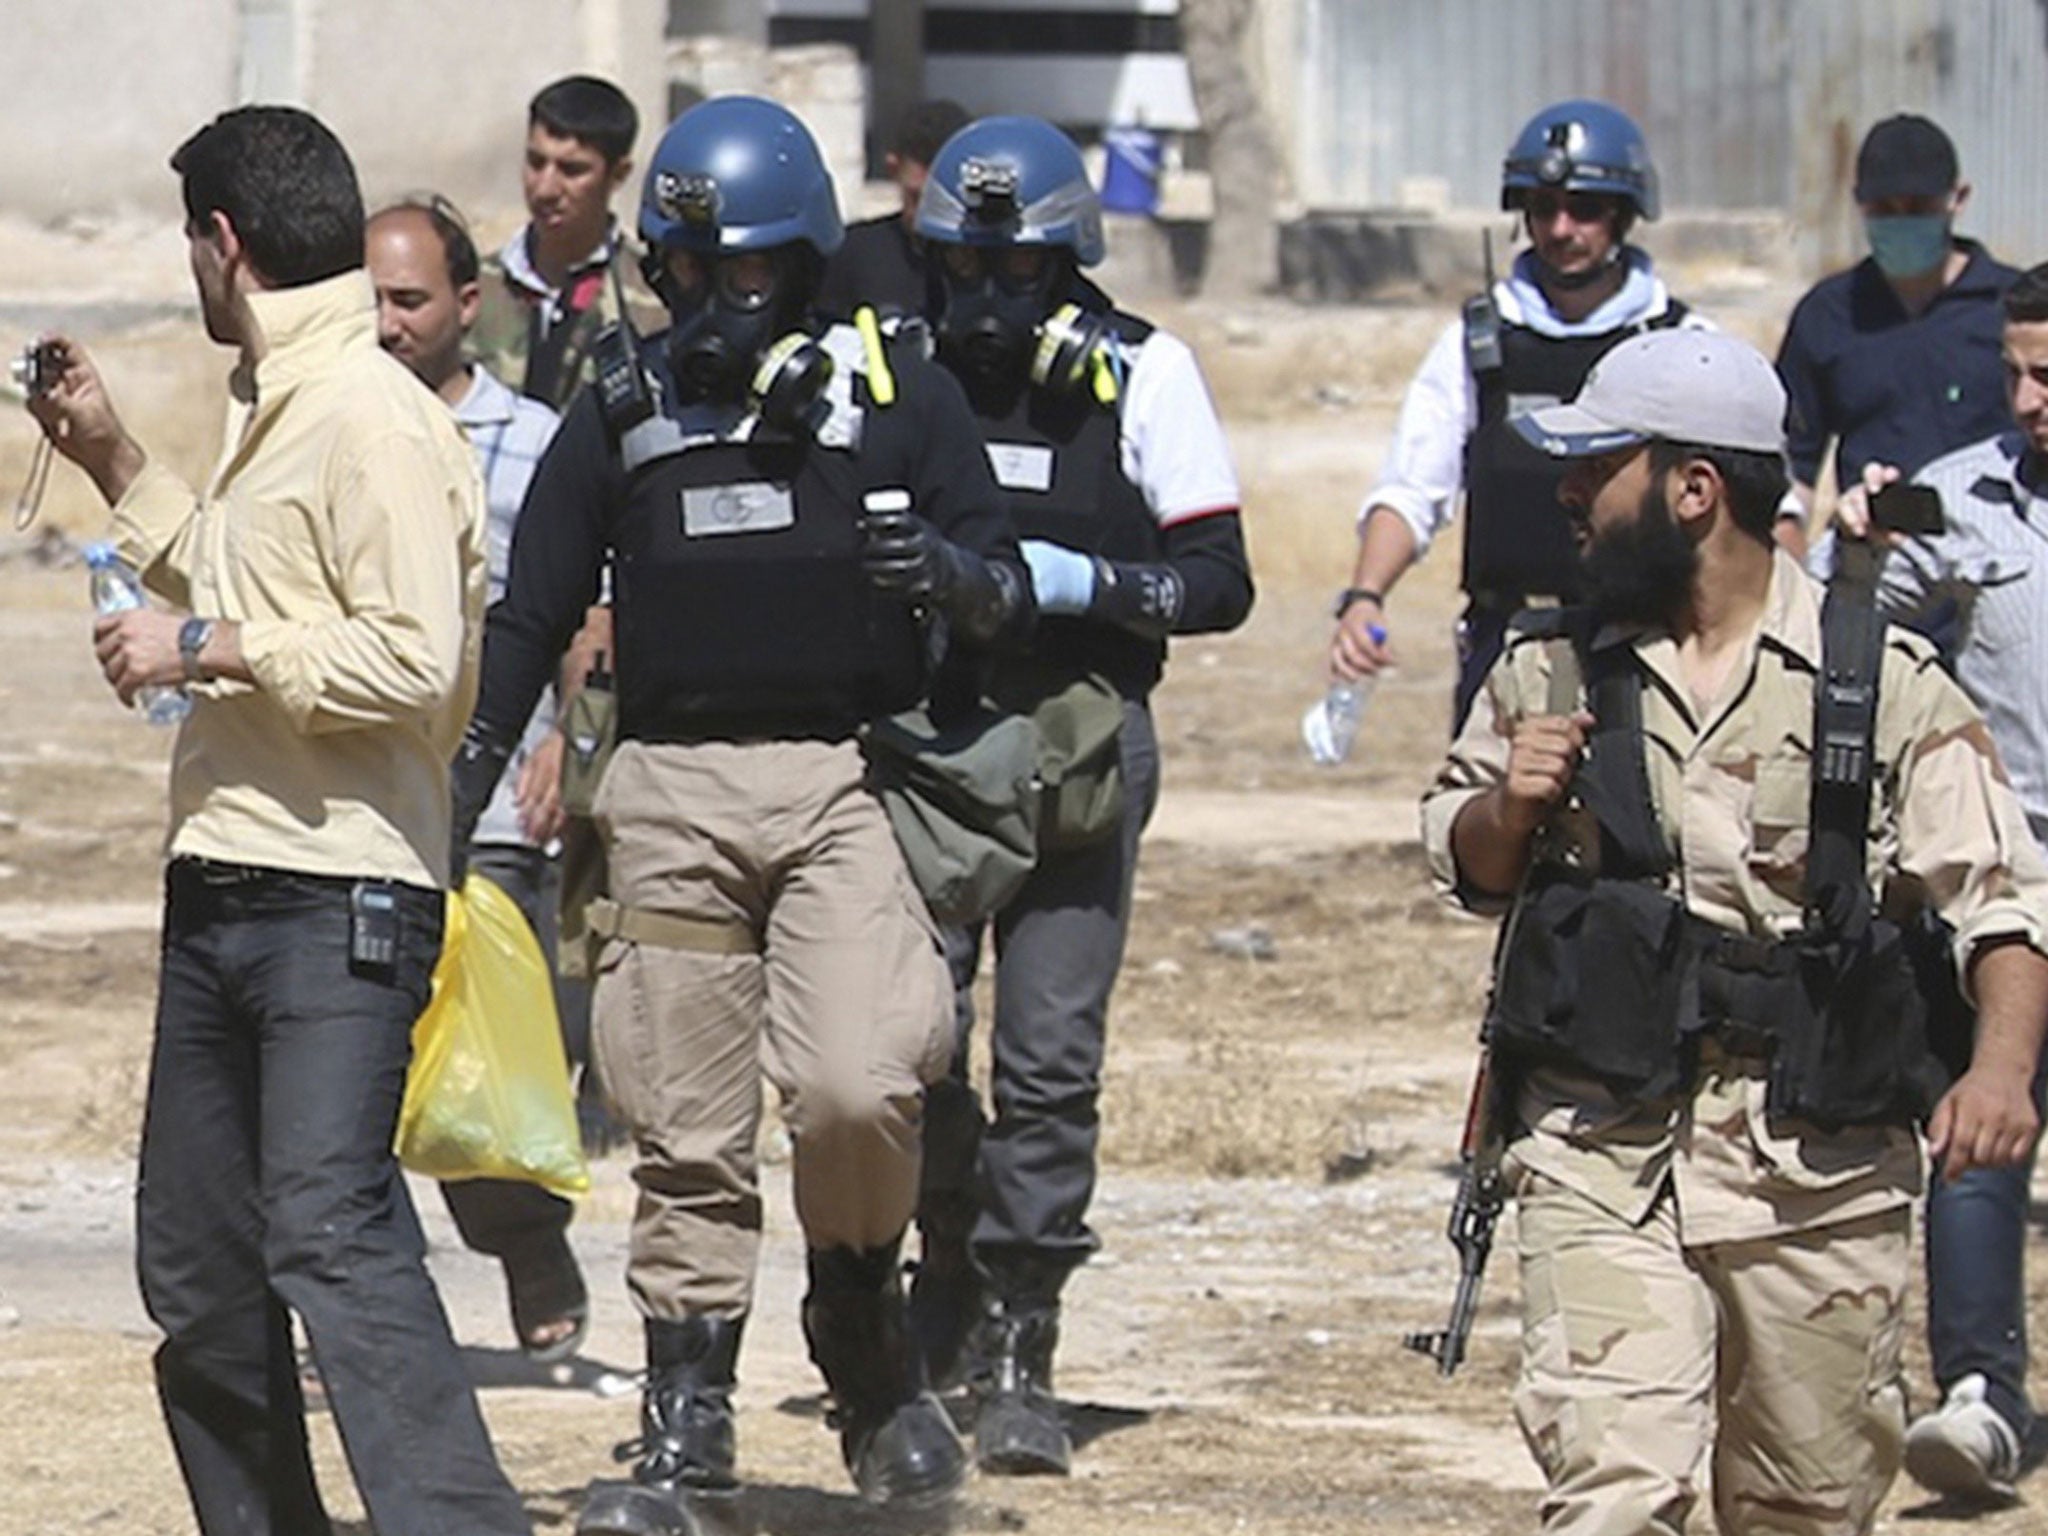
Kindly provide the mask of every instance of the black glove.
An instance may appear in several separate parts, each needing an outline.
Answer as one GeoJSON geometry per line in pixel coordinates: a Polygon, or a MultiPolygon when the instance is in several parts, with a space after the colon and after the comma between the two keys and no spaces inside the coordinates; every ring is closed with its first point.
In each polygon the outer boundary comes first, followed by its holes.
{"type": "Polygon", "coordinates": [[[905,505],[870,506],[860,515],[861,565],[876,588],[940,611],[963,638],[979,644],[994,638],[1020,609],[1026,585],[1019,572],[1006,563],[988,561],[948,539],[905,505]]]}
{"type": "Polygon", "coordinates": [[[905,506],[864,510],[859,521],[862,544],[861,562],[870,581],[879,589],[899,595],[909,601],[942,604],[960,577],[960,551],[928,522],[905,506]]]}
{"type": "Polygon", "coordinates": [[[470,845],[476,827],[512,754],[509,746],[488,738],[473,719],[459,745],[451,771],[452,826],[449,864],[451,889],[460,889],[466,876],[470,845]]]}
{"type": "Polygon", "coordinates": [[[1127,563],[1095,558],[1096,581],[1087,616],[1150,637],[1163,637],[1171,633],[1179,620],[1185,600],[1185,584],[1175,567],[1161,563],[1127,563]]]}

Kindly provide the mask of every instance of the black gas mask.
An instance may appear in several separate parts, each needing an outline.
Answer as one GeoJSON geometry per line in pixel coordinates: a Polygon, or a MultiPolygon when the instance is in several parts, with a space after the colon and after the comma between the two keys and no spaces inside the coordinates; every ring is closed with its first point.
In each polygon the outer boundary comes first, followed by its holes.
{"type": "Polygon", "coordinates": [[[1033,386],[1060,396],[1087,385],[1098,350],[1109,334],[1109,316],[1060,299],[1071,288],[1072,262],[1062,248],[1030,245],[978,246],[948,244],[937,247],[941,304],[937,335],[940,350],[966,373],[991,382],[1028,380],[1033,386]]]}
{"type": "Polygon", "coordinates": [[[745,404],[778,430],[812,429],[823,409],[823,392],[831,374],[831,358],[798,323],[817,274],[815,260],[801,247],[785,246],[766,251],[715,256],[648,254],[642,271],[673,317],[667,344],[670,372],[682,401],[745,404]]]}
{"type": "Polygon", "coordinates": [[[967,371],[992,379],[1022,376],[1030,363],[1039,325],[1053,305],[1054,278],[1063,275],[1051,249],[1038,246],[985,246],[946,244],[935,249],[942,299],[937,330],[939,348],[967,371]]]}

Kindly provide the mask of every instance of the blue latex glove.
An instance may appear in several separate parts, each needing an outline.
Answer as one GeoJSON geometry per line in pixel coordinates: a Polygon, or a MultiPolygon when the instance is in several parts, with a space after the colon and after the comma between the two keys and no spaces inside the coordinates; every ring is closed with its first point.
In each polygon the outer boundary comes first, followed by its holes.
{"type": "Polygon", "coordinates": [[[1040,613],[1059,615],[1079,615],[1087,612],[1095,592],[1096,576],[1094,561],[1090,556],[1044,540],[1023,540],[1020,547],[1031,577],[1040,613]]]}

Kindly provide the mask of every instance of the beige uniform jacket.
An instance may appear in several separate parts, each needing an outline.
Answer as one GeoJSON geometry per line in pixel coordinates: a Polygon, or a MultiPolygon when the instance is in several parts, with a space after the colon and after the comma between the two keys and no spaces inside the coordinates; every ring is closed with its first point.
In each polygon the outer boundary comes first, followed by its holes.
{"type": "Polygon", "coordinates": [[[473,457],[447,406],[377,345],[373,288],[359,269],[315,284],[250,295],[267,346],[253,370],[236,369],[221,459],[201,493],[152,460],[113,510],[114,542],[155,593],[198,615],[237,621],[254,686],[225,680],[194,686],[194,707],[178,738],[172,770],[169,853],[328,875],[390,878],[427,887],[445,883],[451,829],[447,767],[475,699],[486,577],[484,501],[473,457]]]}
{"type": "MultiPolygon", "coordinates": [[[[1533,1072],[1522,1091],[1515,1158],[1634,1223],[1671,1187],[1687,1245],[1742,1240],[1856,1218],[1912,1201],[1922,1184],[1917,1138],[1903,1128],[1857,1127],[1834,1133],[1766,1115],[1761,1062],[1715,1062],[1688,1094],[1645,1105],[1620,1102],[1586,1078],[1533,1072]]],[[[1675,642],[1661,631],[1607,625],[1593,647],[1633,646],[1644,672],[1642,707],[1651,798],[1678,865],[1670,885],[1694,915],[1757,937],[1781,936],[1799,927],[1804,883],[1814,682],[1821,654],[1820,593],[1789,557],[1778,554],[1761,625],[1711,706],[1701,708],[1682,681],[1675,642]]],[[[1987,938],[2019,935],[2039,950],[2048,936],[2048,873],[1979,715],[1918,635],[1889,630],[1881,670],[1871,834],[1873,884],[1892,910],[1923,895],[1954,928],[1958,966],[1987,938]]],[[[1501,912],[1507,905],[1464,888],[1451,847],[1452,824],[1465,803],[1503,779],[1515,722],[1545,708],[1549,667],[1545,615],[1527,615],[1486,684],[1421,809],[1432,876],[1443,896],[1472,910],[1501,912]]],[[[1597,863],[1597,836],[1586,812],[1568,808],[1556,829],[1577,857],[1597,863]]]]}

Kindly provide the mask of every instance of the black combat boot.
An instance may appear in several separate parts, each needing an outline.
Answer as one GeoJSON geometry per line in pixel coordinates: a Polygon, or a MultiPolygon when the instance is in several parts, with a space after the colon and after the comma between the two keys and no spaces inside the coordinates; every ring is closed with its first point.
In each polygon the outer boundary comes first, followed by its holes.
{"type": "Polygon", "coordinates": [[[578,1536],[693,1536],[697,1528],[682,1501],[690,1496],[730,1496],[738,1491],[735,1469],[735,1422],[731,1399],[744,1318],[694,1316],[678,1321],[649,1318],[644,1321],[648,1374],[642,1402],[640,1438],[618,1448],[621,1459],[635,1459],[632,1483],[600,1482],[592,1486],[577,1526],[578,1536]]]}
{"type": "Polygon", "coordinates": [[[592,1484],[575,1528],[576,1536],[700,1536],[700,1527],[676,1496],[632,1482],[600,1481],[592,1484]]]}
{"type": "Polygon", "coordinates": [[[988,1308],[983,1281],[970,1256],[969,1237],[976,1212],[972,1200],[945,1196],[927,1201],[918,1218],[922,1252],[912,1271],[908,1297],[909,1328],[933,1389],[944,1394],[964,1384],[979,1368],[974,1345],[977,1327],[988,1308]]]}
{"type": "Polygon", "coordinates": [[[649,1373],[642,1406],[642,1433],[634,1479],[644,1485],[672,1492],[727,1495],[738,1489],[735,1473],[735,1418],[732,1402],[744,1318],[693,1316],[677,1322],[650,1318],[644,1322],[649,1373]]]}
{"type": "Polygon", "coordinates": [[[980,1394],[975,1429],[976,1464],[985,1472],[1000,1475],[1068,1475],[1073,1450],[1052,1386],[1052,1360],[1058,1340],[1058,1303],[1000,1303],[992,1312],[993,1356],[979,1380],[980,1394]]]}
{"type": "Polygon", "coordinates": [[[965,1451],[942,1405],[928,1388],[921,1360],[911,1341],[898,1268],[898,1244],[881,1248],[812,1250],[808,1256],[809,1290],[803,1305],[803,1325],[810,1351],[832,1393],[845,1462],[861,1495],[872,1502],[912,1507],[940,1503],[958,1491],[968,1471],[965,1451]]]}

